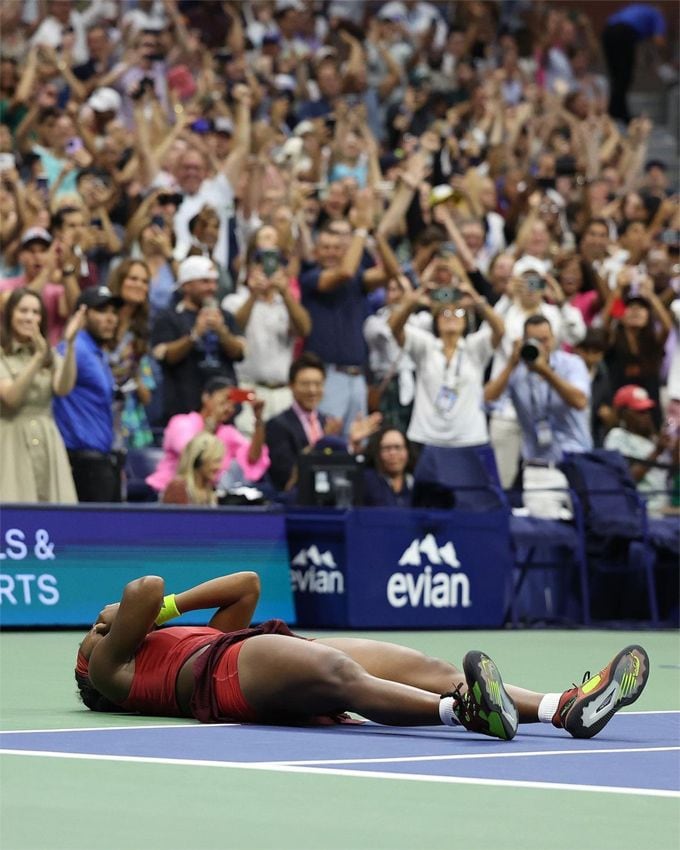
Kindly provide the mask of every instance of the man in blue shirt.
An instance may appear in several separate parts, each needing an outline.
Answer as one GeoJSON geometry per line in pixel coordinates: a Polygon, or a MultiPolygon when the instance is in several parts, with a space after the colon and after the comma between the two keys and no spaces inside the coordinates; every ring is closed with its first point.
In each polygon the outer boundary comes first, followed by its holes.
{"type": "MultiPolygon", "coordinates": [[[[76,339],[77,381],[70,395],[55,398],[53,403],[54,415],[68,452],[79,502],[121,502],[121,454],[112,451],[114,436],[112,404],[114,391],[114,381],[104,348],[114,337],[118,321],[118,309],[123,302],[106,287],[86,289],[78,298],[76,309],[83,305],[87,306],[85,326],[76,339]]],[[[63,353],[64,343],[57,347],[63,353]]]]}
{"type": "Polygon", "coordinates": [[[527,319],[524,326],[524,339],[517,342],[505,368],[485,386],[485,400],[495,401],[507,387],[523,432],[521,452],[524,466],[548,466],[561,462],[564,452],[582,452],[591,450],[593,445],[589,422],[590,380],[584,361],[576,355],[555,349],[555,340],[550,323],[544,316],[534,315],[527,319]]]}
{"type": "Polygon", "coordinates": [[[363,204],[355,207],[354,231],[347,246],[343,251],[343,238],[326,226],[319,233],[315,246],[317,263],[302,274],[300,280],[303,306],[308,310],[312,321],[312,331],[305,341],[305,350],[319,355],[326,369],[326,387],[321,405],[326,413],[343,420],[343,434],[348,437],[354,418],[365,415],[367,387],[365,376],[367,349],[363,333],[363,322],[367,313],[367,293],[370,288],[380,285],[381,281],[361,264],[362,257],[371,221],[368,209],[363,204]]]}
{"type": "Polygon", "coordinates": [[[621,9],[608,18],[602,34],[602,41],[610,82],[610,92],[609,115],[626,123],[631,120],[626,96],[632,84],[635,69],[636,49],[640,42],[651,39],[658,48],[663,48],[666,43],[666,22],[663,14],[658,7],[645,3],[632,3],[621,9]]]}

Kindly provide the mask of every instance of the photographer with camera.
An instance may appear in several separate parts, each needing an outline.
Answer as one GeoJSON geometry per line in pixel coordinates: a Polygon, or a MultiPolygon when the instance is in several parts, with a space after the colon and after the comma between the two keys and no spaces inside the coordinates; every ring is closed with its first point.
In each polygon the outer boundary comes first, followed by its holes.
{"type": "Polygon", "coordinates": [[[537,314],[525,319],[523,339],[515,341],[510,358],[504,368],[486,385],[484,393],[486,401],[495,401],[507,389],[517,415],[522,433],[521,454],[524,466],[547,466],[560,461],[564,451],[579,452],[592,449],[589,419],[590,380],[586,366],[580,357],[557,349],[557,342],[549,318],[537,314]]]}
{"type": "MultiPolygon", "coordinates": [[[[470,283],[455,276],[451,277],[449,286],[439,286],[426,274],[421,287],[408,294],[399,309],[389,315],[388,324],[396,341],[415,362],[416,382],[413,412],[408,430],[408,438],[413,442],[435,446],[454,447],[488,443],[486,418],[483,408],[483,373],[504,333],[504,321],[475,290],[470,283]],[[409,316],[421,306],[433,311],[433,333],[407,324],[409,316]],[[485,321],[481,329],[466,336],[470,309],[476,310],[485,321]]],[[[433,270],[433,275],[440,274],[440,260],[435,260],[438,265],[433,270]]]]}
{"type": "MultiPolygon", "coordinates": [[[[494,380],[504,369],[512,355],[513,344],[524,335],[526,320],[532,316],[542,317],[549,322],[555,342],[555,347],[560,347],[565,343],[575,345],[584,337],[586,328],[581,312],[567,301],[561,286],[553,276],[548,273],[546,263],[535,256],[525,255],[514,263],[506,294],[496,303],[495,308],[503,317],[506,329],[504,340],[495,356],[490,376],[494,380]],[[551,298],[552,304],[547,301],[547,297],[551,298]]],[[[520,425],[508,393],[504,393],[493,403],[489,425],[490,436],[496,457],[502,485],[507,488],[511,486],[517,475],[522,435],[520,425]]]]}

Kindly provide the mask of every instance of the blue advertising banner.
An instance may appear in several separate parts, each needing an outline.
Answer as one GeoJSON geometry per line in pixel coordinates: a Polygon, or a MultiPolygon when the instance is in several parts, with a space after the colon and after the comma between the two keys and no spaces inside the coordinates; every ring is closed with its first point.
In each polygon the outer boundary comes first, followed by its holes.
{"type": "Polygon", "coordinates": [[[441,628],[496,627],[503,625],[506,591],[513,567],[508,514],[503,510],[474,513],[460,511],[357,509],[343,512],[309,510],[289,513],[287,520],[292,577],[298,621],[300,625],[369,628],[441,628]]]}
{"type": "MultiPolygon", "coordinates": [[[[294,623],[295,615],[291,590],[284,514],[260,509],[204,509],[149,506],[91,507],[82,505],[75,507],[45,506],[3,506],[0,518],[0,626],[85,626],[91,624],[105,603],[119,600],[125,583],[144,574],[163,575],[169,592],[178,591],[216,576],[244,570],[256,570],[262,581],[262,594],[254,619],[258,621],[276,617],[294,623]]],[[[204,611],[183,616],[177,623],[197,624],[206,622],[204,611]]]]}

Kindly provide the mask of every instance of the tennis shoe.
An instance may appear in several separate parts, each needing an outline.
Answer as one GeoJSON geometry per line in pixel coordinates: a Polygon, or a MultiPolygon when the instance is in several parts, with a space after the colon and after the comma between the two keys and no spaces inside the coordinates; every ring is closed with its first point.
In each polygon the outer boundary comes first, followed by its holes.
{"type": "Polygon", "coordinates": [[[516,733],[518,724],[518,714],[515,704],[505,689],[499,672],[494,662],[485,654],[479,651],[470,651],[465,656],[463,666],[467,684],[467,691],[462,693],[459,686],[453,694],[454,700],[453,710],[458,720],[467,730],[504,740],[511,740],[516,733]]]}
{"type": "Polygon", "coordinates": [[[645,650],[639,645],[631,645],[620,651],[605,668],[593,676],[586,672],[581,686],[575,685],[563,693],[552,721],[554,726],[563,728],[576,738],[590,738],[597,734],[619,709],[636,701],[645,687],[649,674],[649,659],[645,650]]]}

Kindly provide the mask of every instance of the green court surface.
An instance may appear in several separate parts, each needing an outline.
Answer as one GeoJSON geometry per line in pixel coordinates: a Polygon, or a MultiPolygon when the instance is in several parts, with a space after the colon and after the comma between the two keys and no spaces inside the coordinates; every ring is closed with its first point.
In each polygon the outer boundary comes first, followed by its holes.
{"type": "MultiPolygon", "coordinates": [[[[309,773],[157,760],[129,760],[113,748],[109,757],[73,754],[67,758],[13,753],[0,756],[0,850],[247,850],[421,850],[439,848],[479,850],[680,850],[680,794],[644,794],[628,773],[641,763],[619,756],[617,785],[633,785],[625,791],[615,787],[531,787],[531,783],[495,783],[493,762],[484,783],[432,781],[416,766],[412,775],[309,773]]],[[[680,640],[677,632],[529,631],[371,633],[371,637],[402,643],[459,662],[469,648],[483,649],[495,659],[506,680],[538,691],[563,689],[604,665],[617,650],[629,643],[642,643],[651,657],[651,673],[647,689],[633,707],[635,724],[650,722],[645,712],[680,710],[680,640]]],[[[6,633],[0,633],[0,730],[120,729],[142,725],[138,717],[91,713],[76,700],[73,666],[80,632],[6,633]]],[[[270,729],[268,760],[277,761],[277,744],[286,741],[287,729],[270,729]]],[[[186,726],[190,721],[143,719],[145,728],[186,726]]],[[[680,781],[680,740],[667,740],[666,754],[674,759],[680,781]]],[[[582,759],[595,774],[604,756],[586,753],[582,759]]],[[[325,730],[317,730],[317,758],[323,758],[325,730]]],[[[552,780],[559,782],[560,758],[551,761],[552,780]]],[[[408,744],[413,740],[406,728],[397,734],[408,744]]],[[[566,735],[550,741],[558,746],[571,740],[566,735]]],[[[625,748],[626,742],[614,736],[616,747],[625,748]]],[[[333,730],[334,740],[346,730],[333,730]]]]}

